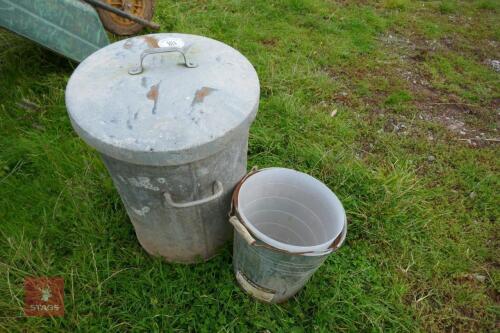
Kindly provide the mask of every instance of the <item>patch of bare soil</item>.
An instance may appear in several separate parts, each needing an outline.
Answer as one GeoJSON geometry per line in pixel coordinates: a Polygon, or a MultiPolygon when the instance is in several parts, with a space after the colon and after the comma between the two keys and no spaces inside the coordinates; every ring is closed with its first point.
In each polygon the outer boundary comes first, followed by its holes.
{"type": "Polygon", "coordinates": [[[500,142],[497,129],[490,126],[491,113],[494,113],[497,123],[500,119],[500,103],[498,98],[493,100],[490,106],[485,106],[465,103],[457,96],[433,87],[429,74],[424,71],[422,64],[436,51],[453,47],[453,40],[445,38],[439,41],[415,38],[411,40],[400,36],[389,35],[381,38],[383,43],[399,56],[399,60],[395,65],[395,70],[406,82],[408,87],[413,93],[413,103],[419,111],[420,120],[427,121],[440,124],[448,130],[452,137],[473,147],[479,147],[500,142]]]}
{"type": "MultiPolygon", "coordinates": [[[[344,87],[335,92],[331,99],[332,104],[344,106],[351,108],[370,108],[367,121],[371,123],[375,122],[379,119],[385,119],[385,124],[381,130],[387,132],[392,132],[402,135],[423,134],[411,129],[415,119],[408,119],[404,113],[394,112],[383,103],[389,96],[391,90],[407,90],[411,92],[411,103],[417,111],[418,120],[422,123],[438,124],[446,129],[451,139],[476,148],[498,143],[500,134],[497,129],[500,122],[500,98],[493,99],[489,105],[483,105],[467,103],[458,96],[433,85],[433,79],[428,71],[426,63],[431,60],[435,53],[459,52],[464,48],[456,45],[461,43],[450,37],[437,40],[428,40],[412,34],[411,39],[397,34],[390,34],[379,38],[382,46],[386,48],[387,59],[377,60],[376,66],[367,58],[368,65],[364,66],[362,60],[355,66],[348,66],[341,68],[328,68],[328,75],[338,82],[342,82],[344,87]],[[369,93],[365,94],[360,93],[358,85],[363,82],[369,82],[369,93]],[[496,122],[497,126],[492,126],[492,121],[496,122]]],[[[433,133],[428,133],[427,140],[434,140],[433,133]]]]}
{"type": "Polygon", "coordinates": [[[279,40],[276,38],[270,38],[266,39],[260,40],[260,43],[267,47],[272,48],[276,46],[278,44],[279,40]]]}

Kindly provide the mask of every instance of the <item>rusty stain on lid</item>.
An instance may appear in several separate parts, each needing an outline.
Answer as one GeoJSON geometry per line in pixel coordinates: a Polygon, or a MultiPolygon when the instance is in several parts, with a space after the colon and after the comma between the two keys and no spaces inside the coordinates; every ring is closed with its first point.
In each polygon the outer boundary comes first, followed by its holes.
{"type": "Polygon", "coordinates": [[[150,89],[146,95],[148,99],[154,101],[154,105],[152,111],[153,114],[156,114],[156,111],[159,94],[159,87],[161,82],[159,83],[154,85],[150,87],[150,89]]]}
{"type": "Polygon", "coordinates": [[[151,36],[144,36],[143,38],[150,48],[159,48],[158,41],[157,39],[151,36]]]}
{"type": "Polygon", "coordinates": [[[218,90],[210,87],[202,87],[202,88],[197,90],[195,93],[194,98],[192,102],[191,106],[193,106],[196,104],[202,103],[206,97],[214,91],[218,90]]]}

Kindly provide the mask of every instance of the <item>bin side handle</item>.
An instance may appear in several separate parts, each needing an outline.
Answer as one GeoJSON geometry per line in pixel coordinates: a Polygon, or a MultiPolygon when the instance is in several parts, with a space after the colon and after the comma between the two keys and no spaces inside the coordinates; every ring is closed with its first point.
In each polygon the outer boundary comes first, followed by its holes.
{"type": "Polygon", "coordinates": [[[166,203],[170,206],[174,208],[186,208],[204,204],[217,199],[223,194],[223,184],[219,181],[215,181],[213,184],[213,193],[211,196],[201,199],[194,201],[182,203],[178,203],[173,201],[170,193],[166,192],[163,193],[164,198],[166,203]]]}
{"type": "Polygon", "coordinates": [[[144,69],[143,64],[144,58],[149,55],[154,54],[172,52],[180,52],[183,57],[185,66],[189,68],[194,68],[198,66],[197,64],[189,60],[186,55],[189,49],[193,45],[188,45],[184,47],[169,46],[165,47],[153,48],[147,49],[142,52],[140,56],[140,60],[139,65],[129,69],[128,73],[132,75],[136,75],[142,73],[144,69]]]}

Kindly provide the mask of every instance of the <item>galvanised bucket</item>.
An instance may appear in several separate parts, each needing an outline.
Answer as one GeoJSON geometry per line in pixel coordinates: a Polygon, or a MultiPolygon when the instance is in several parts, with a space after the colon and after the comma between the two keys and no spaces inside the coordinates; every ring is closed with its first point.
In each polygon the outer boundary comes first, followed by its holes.
{"type": "Polygon", "coordinates": [[[86,142],[100,152],[129,215],[140,243],[148,253],[165,257],[168,261],[189,263],[212,257],[218,248],[230,237],[232,228],[227,219],[233,189],[246,172],[248,131],[256,115],[259,101],[259,82],[255,70],[246,58],[234,49],[220,42],[205,37],[182,34],[152,34],[118,41],[94,53],[79,65],[71,77],[66,90],[66,105],[74,129],[86,142]]]}
{"type": "Polygon", "coordinates": [[[236,186],[232,201],[233,207],[230,221],[235,228],[234,237],[233,264],[237,281],[246,292],[258,300],[270,303],[280,303],[295,295],[306,283],[329,255],[337,250],[346,241],[347,225],[345,212],[338,198],[324,184],[310,176],[293,170],[281,168],[270,168],[250,173],[236,186]]]}

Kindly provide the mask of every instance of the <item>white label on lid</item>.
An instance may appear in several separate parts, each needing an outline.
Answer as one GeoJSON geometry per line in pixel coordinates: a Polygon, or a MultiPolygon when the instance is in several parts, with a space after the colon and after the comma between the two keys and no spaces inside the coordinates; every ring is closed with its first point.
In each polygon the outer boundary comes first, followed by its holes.
{"type": "Polygon", "coordinates": [[[172,47],[183,48],[185,44],[183,40],[179,38],[165,38],[158,41],[159,48],[160,47],[172,47]]]}

